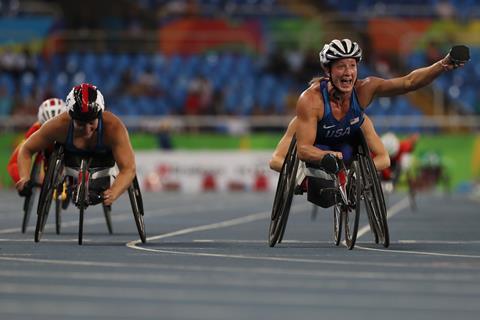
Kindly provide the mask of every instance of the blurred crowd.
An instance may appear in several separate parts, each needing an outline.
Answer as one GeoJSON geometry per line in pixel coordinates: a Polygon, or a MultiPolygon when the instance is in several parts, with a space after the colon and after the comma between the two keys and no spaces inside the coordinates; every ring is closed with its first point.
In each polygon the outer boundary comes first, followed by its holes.
{"type": "MultiPolygon", "coordinates": [[[[302,5],[310,5],[341,14],[366,12],[389,15],[393,10],[381,10],[406,1],[360,1],[350,2],[324,1],[228,0],[181,0],[101,1],[85,0],[80,3],[56,0],[45,0],[30,8],[32,15],[48,15],[55,18],[48,36],[67,30],[74,30],[77,37],[89,40],[92,30],[118,35],[126,41],[101,41],[94,43],[71,44],[67,41],[57,51],[46,48],[39,50],[37,45],[4,43],[0,50],[0,116],[34,114],[39,103],[45,99],[54,96],[64,97],[73,84],[85,81],[94,83],[100,87],[113,111],[121,115],[262,115],[291,113],[294,108],[296,99],[311,78],[322,74],[317,58],[319,46],[300,46],[295,43],[268,40],[263,49],[255,51],[233,48],[199,53],[188,56],[181,54],[165,54],[159,51],[157,44],[151,45],[146,39],[160,27],[180,18],[197,17],[227,19],[233,22],[255,20],[268,25],[273,18],[295,19],[307,15],[298,8],[302,5]]],[[[376,54],[370,47],[370,40],[366,34],[357,34],[366,56],[361,66],[360,76],[375,75],[389,77],[437,60],[444,55],[442,44],[434,41],[428,42],[424,49],[407,57],[390,54],[376,54]]],[[[475,72],[461,71],[452,79],[438,80],[446,99],[457,99],[461,91],[467,113],[480,113],[480,96],[471,83],[480,76],[480,68],[475,67],[475,72]]],[[[429,0],[422,5],[432,7],[435,15],[445,19],[455,17],[458,8],[472,4],[468,1],[429,0]]],[[[1,0],[0,14],[5,17],[24,17],[26,8],[32,3],[17,0],[1,0]]],[[[378,109],[380,113],[396,109],[400,114],[415,115],[424,113],[407,99],[388,101],[389,108],[378,109]]],[[[49,39],[44,45],[52,45],[49,39]]]]}

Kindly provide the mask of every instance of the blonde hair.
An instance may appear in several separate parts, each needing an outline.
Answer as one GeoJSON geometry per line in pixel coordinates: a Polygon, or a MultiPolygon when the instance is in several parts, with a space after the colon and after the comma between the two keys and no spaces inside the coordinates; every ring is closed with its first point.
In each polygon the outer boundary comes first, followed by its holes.
{"type": "Polygon", "coordinates": [[[315,83],[319,82],[323,80],[329,80],[329,77],[321,76],[316,76],[318,77],[314,77],[307,83],[310,85],[314,84],[315,83]]]}

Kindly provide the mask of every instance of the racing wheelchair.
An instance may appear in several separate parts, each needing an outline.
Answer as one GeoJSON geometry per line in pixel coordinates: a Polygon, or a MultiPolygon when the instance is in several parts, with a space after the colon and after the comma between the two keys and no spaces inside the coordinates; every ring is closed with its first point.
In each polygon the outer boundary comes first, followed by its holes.
{"type": "MultiPolygon", "coordinates": [[[[66,185],[66,192],[72,200],[72,202],[79,210],[79,219],[78,244],[81,245],[83,241],[83,224],[85,211],[89,205],[94,205],[102,202],[103,200],[101,193],[90,192],[90,183],[96,179],[110,177],[112,173],[113,168],[90,168],[92,158],[81,158],[79,168],[65,167],[65,154],[63,145],[59,144],[55,144],[54,150],[51,156],[38,201],[36,229],[35,230],[35,242],[39,242],[43,233],[50,208],[52,200],[55,194],[58,194],[66,185]]],[[[146,238],[145,229],[143,217],[144,213],[143,202],[139,185],[136,175],[128,190],[129,196],[134,218],[141,241],[145,244],[146,238]]],[[[112,234],[112,228],[110,214],[111,210],[111,206],[106,206],[102,203],[108,229],[112,234]]]]}
{"type": "MultiPolygon", "coordinates": [[[[389,247],[389,235],[385,202],[379,178],[363,134],[359,133],[352,145],[354,149],[353,158],[347,168],[342,160],[334,158],[338,163],[339,173],[328,173],[327,170],[322,170],[323,174],[329,175],[333,182],[333,188],[326,188],[322,190],[332,192],[334,198],[333,215],[334,243],[338,246],[341,241],[342,228],[344,227],[345,242],[348,249],[353,249],[357,237],[361,207],[361,203],[364,203],[370,227],[376,244],[380,243],[385,247],[389,247]]],[[[280,173],[272,209],[268,240],[270,248],[282,241],[284,236],[294,194],[302,194],[305,179],[316,178],[305,173],[306,167],[298,158],[296,140],[295,135],[291,142],[280,173]]]]}

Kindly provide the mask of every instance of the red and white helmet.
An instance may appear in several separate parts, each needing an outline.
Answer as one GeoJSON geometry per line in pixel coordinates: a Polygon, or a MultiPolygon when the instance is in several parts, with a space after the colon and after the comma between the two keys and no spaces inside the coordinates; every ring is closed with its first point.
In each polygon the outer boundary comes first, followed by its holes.
{"type": "Polygon", "coordinates": [[[48,120],[66,111],[66,106],[65,102],[61,99],[55,98],[50,98],[41,103],[38,110],[38,121],[42,124],[46,122],[48,120]]]}
{"type": "Polygon", "coordinates": [[[103,112],[105,108],[104,103],[104,99],[102,93],[98,90],[96,86],[86,83],[82,83],[71,90],[67,97],[66,102],[67,108],[72,119],[83,121],[90,121],[96,118],[103,112]]]}
{"type": "Polygon", "coordinates": [[[388,132],[381,136],[381,140],[385,147],[390,157],[394,157],[398,154],[400,147],[400,142],[397,136],[392,132],[388,132]]]}

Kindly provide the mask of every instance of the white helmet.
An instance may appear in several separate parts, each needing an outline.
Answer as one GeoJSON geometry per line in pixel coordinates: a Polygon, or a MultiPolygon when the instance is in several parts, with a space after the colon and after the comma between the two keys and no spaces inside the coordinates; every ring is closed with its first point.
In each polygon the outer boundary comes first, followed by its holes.
{"type": "Polygon", "coordinates": [[[38,121],[42,124],[46,122],[48,120],[66,111],[66,106],[65,102],[61,99],[55,98],[51,98],[46,100],[39,106],[38,113],[38,121]]]}
{"type": "Polygon", "coordinates": [[[381,139],[390,157],[392,157],[396,156],[399,150],[400,146],[400,142],[396,135],[391,132],[389,132],[382,135],[381,139]]]}
{"type": "Polygon", "coordinates": [[[362,51],[358,44],[354,42],[349,39],[341,39],[343,40],[333,39],[329,44],[325,44],[323,48],[319,54],[321,66],[325,69],[327,69],[330,63],[336,60],[347,58],[351,58],[361,61],[362,57],[362,51]]]}

